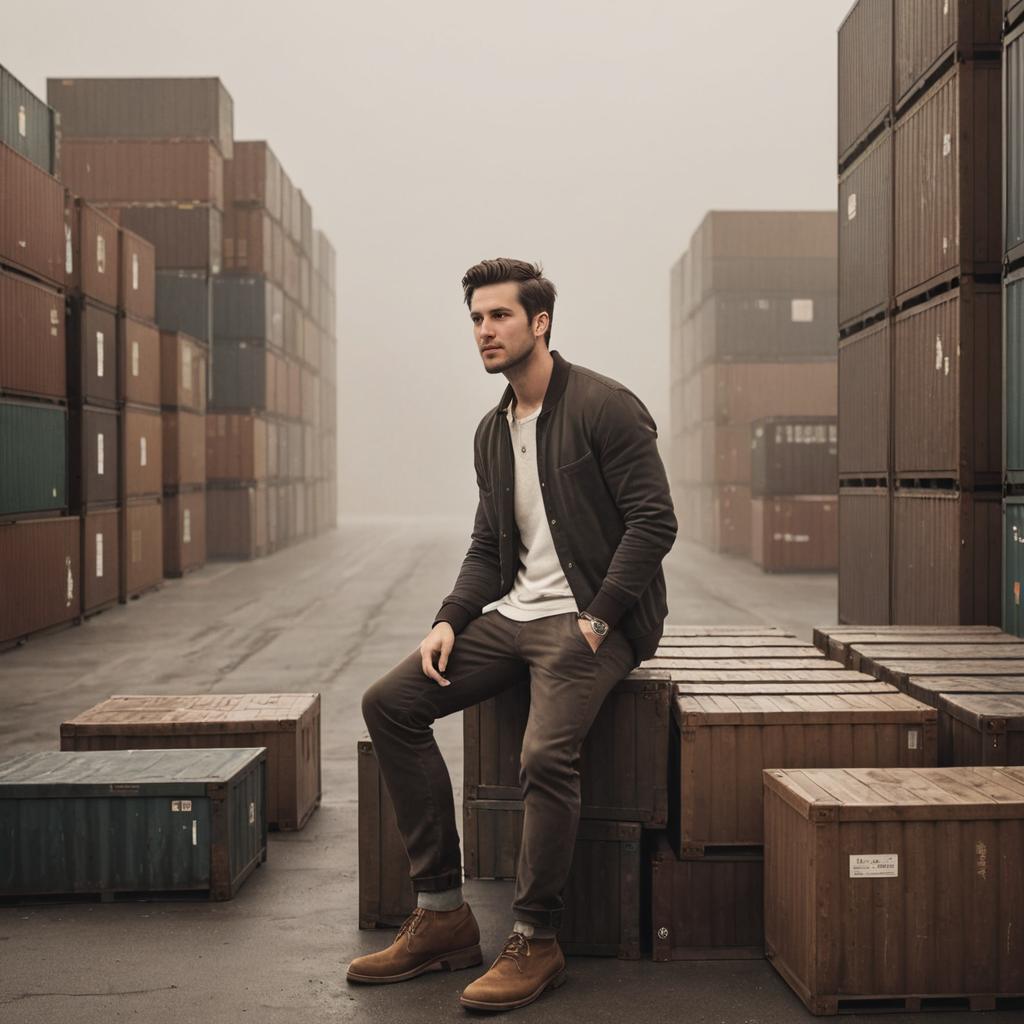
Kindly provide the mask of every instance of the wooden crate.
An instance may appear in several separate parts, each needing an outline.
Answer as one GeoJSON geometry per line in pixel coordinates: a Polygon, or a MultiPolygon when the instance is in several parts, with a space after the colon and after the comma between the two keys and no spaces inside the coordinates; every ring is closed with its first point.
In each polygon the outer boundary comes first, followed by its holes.
{"type": "Polygon", "coordinates": [[[1024,659],[991,660],[987,659],[940,659],[936,660],[906,660],[881,662],[869,660],[865,665],[877,679],[894,684],[901,690],[906,691],[910,679],[914,677],[941,676],[971,676],[975,677],[994,676],[1005,677],[1024,676],[1024,659]]]}
{"type": "Polygon", "coordinates": [[[760,625],[665,625],[663,633],[663,644],[667,637],[699,638],[708,637],[784,637],[793,638],[793,634],[774,626],[760,625]]]}
{"type": "Polygon", "coordinates": [[[1019,638],[1004,633],[999,627],[991,625],[960,625],[940,626],[918,625],[880,625],[816,627],[813,631],[812,640],[814,645],[829,657],[841,662],[847,663],[849,647],[854,644],[871,643],[935,643],[939,637],[944,642],[966,642],[975,643],[990,642],[995,636],[1009,637],[1010,642],[1019,642],[1019,638]]]}
{"type": "Polygon", "coordinates": [[[718,856],[678,859],[664,833],[653,833],[655,838],[647,859],[649,904],[648,939],[654,961],[746,959],[758,959],[764,957],[763,900],[763,856],[761,847],[742,849],[718,856]]]}
{"type": "Polygon", "coordinates": [[[1024,643],[990,643],[986,644],[944,643],[930,644],[851,645],[849,653],[849,667],[880,677],[888,664],[916,661],[934,662],[939,661],[1007,661],[1024,665],[1024,643]]]}
{"type": "Polygon", "coordinates": [[[765,771],[765,952],[776,969],[813,1014],[898,1010],[1020,1008],[1024,989],[1024,873],[1024,770],[1009,768],[765,771]]]}
{"type": "Polygon", "coordinates": [[[936,765],[937,754],[937,712],[903,694],[853,694],[754,696],[678,696],[674,700],[670,755],[670,838],[680,856],[725,852],[724,847],[757,845],[763,842],[761,771],[766,768],[887,767],[936,765]]]}
{"type": "Polygon", "coordinates": [[[778,634],[731,636],[714,635],[708,636],[696,636],[664,635],[659,642],[658,652],[665,650],[674,651],[679,649],[694,650],[727,646],[731,648],[767,648],[806,649],[808,645],[789,634],[778,634]]]}
{"type": "MultiPolygon", "coordinates": [[[[666,679],[630,676],[618,683],[603,704],[583,744],[580,759],[582,818],[639,822],[649,827],[664,827],[667,820],[667,778],[671,683],[666,679]]],[[[463,712],[464,748],[464,794],[468,800],[515,800],[521,798],[520,753],[529,711],[529,687],[520,684],[463,712]]]]}
{"type": "Polygon", "coordinates": [[[302,828],[321,800],[321,718],[320,695],[316,693],[289,694],[115,695],[60,725],[61,750],[101,750],[239,747],[266,746],[268,823],[271,829],[294,830],[302,828]]]}
{"type": "Polygon", "coordinates": [[[994,765],[1009,766],[1024,765],[1024,692],[991,694],[967,693],[944,693],[939,696],[939,750],[947,765],[994,765]]]}
{"type": "Polygon", "coordinates": [[[794,641],[783,644],[778,642],[781,638],[758,638],[772,642],[753,644],[734,643],[733,639],[714,645],[703,643],[698,645],[660,644],[652,658],[643,663],[646,667],[657,667],[656,663],[666,659],[691,660],[714,660],[729,659],[733,660],[770,659],[808,660],[815,664],[825,662],[825,656],[814,647],[794,641]]]}

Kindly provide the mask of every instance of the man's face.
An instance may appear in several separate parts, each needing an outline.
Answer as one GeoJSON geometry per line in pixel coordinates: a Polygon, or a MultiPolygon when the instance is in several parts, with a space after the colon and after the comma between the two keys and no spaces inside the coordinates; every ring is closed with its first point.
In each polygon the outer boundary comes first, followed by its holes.
{"type": "Polygon", "coordinates": [[[528,358],[539,341],[543,345],[543,329],[539,335],[534,334],[534,327],[541,327],[545,314],[538,314],[534,325],[530,324],[525,310],[519,300],[517,282],[504,282],[499,284],[483,286],[476,289],[471,302],[470,313],[474,328],[474,337],[486,371],[490,373],[504,372],[528,358]]]}

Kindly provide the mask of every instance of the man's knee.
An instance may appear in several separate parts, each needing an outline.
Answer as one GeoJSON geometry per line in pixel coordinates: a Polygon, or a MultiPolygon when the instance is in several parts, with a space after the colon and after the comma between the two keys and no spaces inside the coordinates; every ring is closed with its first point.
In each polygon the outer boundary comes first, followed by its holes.
{"type": "Polygon", "coordinates": [[[540,742],[526,737],[522,747],[520,761],[520,781],[524,784],[528,781],[532,783],[549,782],[571,776],[577,759],[567,750],[549,742],[540,742]]]}

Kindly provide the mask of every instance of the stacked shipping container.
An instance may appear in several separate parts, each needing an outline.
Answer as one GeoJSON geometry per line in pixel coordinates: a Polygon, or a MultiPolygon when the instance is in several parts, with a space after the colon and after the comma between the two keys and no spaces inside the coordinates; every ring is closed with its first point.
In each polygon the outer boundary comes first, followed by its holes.
{"type": "Polygon", "coordinates": [[[996,613],[999,462],[999,292],[998,199],[1000,11],[997,4],[922,4],[904,0],[859,0],[839,30],[839,325],[840,621],[866,623],[989,622],[996,613]]]}

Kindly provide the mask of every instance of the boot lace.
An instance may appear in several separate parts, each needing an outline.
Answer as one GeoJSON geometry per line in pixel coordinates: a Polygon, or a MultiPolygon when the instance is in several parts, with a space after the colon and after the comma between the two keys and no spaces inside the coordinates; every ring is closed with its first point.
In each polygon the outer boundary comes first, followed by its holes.
{"type": "Polygon", "coordinates": [[[499,960],[504,957],[511,959],[521,973],[523,968],[520,958],[530,956],[529,943],[526,937],[520,933],[514,932],[508,938],[502,951],[497,958],[499,960]]]}
{"type": "Polygon", "coordinates": [[[396,941],[407,933],[411,937],[415,932],[424,915],[424,908],[417,907],[409,917],[402,924],[396,937],[396,941]]]}

